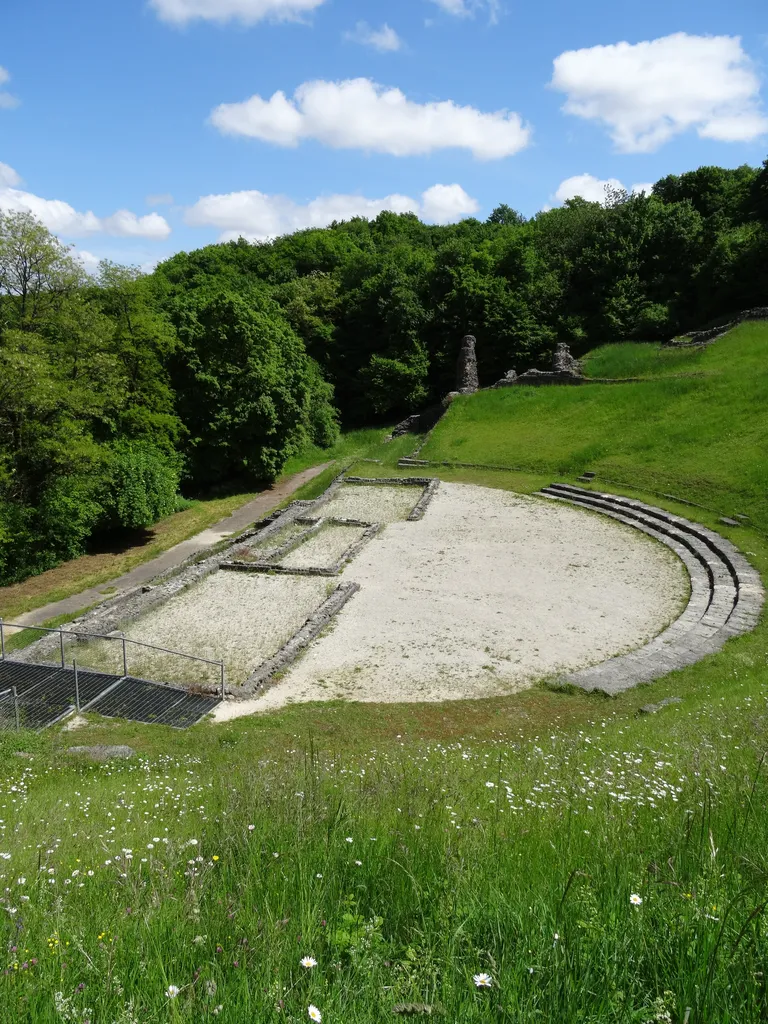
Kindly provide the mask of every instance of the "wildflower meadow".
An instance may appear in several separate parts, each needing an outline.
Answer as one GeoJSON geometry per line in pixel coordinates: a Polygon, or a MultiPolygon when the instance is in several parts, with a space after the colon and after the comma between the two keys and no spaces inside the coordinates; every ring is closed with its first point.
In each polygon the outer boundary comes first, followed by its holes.
{"type": "MultiPolygon", "coordinates": [[[[371,1022],[427,1013],[449,1021],[741,1022],[765,1020],[766,905],[768,766],[764,765],[768,691],[755,672],[741,671],[717,689],[645,718],[585,698],[577,718],[552,715],[557,724],[541,731],[526,715],[501,719],[490,701],[474,735],[443,742],[390,731],[389,718],[373,746],[356,708],[330,707],[313,713],[336,726],[321,738],[310,731],[308,708],[286,712],[278,727],[199,727],[188,734],[156,731],[176,752],[149,751],[129,760],[97,764],[65,758],[51,737],[28,737],[26,757],[3,745],[9,771],[0,795],[0,923],[5,961],[0,974],[0,1020],[105,1024],[194,1021],[371,1022]],[[343,743],[356,718],[356,740],[343,743]]],[[[569,695],[547,694],[552,709],[566,709],[569,695]]]]}

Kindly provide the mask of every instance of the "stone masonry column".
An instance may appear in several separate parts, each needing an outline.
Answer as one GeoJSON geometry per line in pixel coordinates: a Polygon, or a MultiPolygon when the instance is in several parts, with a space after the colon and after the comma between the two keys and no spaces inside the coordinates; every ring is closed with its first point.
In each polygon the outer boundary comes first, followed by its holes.
{"type": "Polygon", "coordinates": [[[479,381],[477,369],[477,361],[475,349],[477,339],[471,335],[466,335],[462,341],[457,364],[457,391],[462,394],[470,394],[476,392],[479,388],[479,381]]]}

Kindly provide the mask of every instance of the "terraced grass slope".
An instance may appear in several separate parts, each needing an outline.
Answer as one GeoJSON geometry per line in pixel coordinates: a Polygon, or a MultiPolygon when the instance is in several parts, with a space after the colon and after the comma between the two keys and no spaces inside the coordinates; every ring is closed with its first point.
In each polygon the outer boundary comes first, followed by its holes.
{"type": "Polygon", "coordinates": [[[745,513],[761,531],[768,528],[768,323],[745,323],[706,348],[670,350],[657,345],[629,343],[597,349],[587,356],[584,367],[589,377],[647,377],[638,383],[565,387],[520,387],[483,392],[454,402],[420,454],[426,459],[503,466],[558,475],[594,471],[601,483],[615,482],[647,491],[670,493],[728,514],[745,513]]]}

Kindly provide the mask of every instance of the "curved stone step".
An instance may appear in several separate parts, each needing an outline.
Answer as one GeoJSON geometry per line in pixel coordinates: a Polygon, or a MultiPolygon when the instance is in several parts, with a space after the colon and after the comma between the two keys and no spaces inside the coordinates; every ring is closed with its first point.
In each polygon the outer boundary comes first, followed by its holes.
{"type": "Polygon", "coordinates": [[[631,526],[642,524],[650,529],[662,542],[667,543],[666,537],[689,550],[702,566],[709,579],[709,592],[706,613],[719,628],[734,610],[738,597],[737,579],[728,562],[719,556],[710,543],[696,533],[685,530],[678,524],[652,514],[651,507],[618,499],[596,492],[566,490],[560,485],[554,485],[551,489],[545,487],[544,492],[555,496],[564,497],[576,504],[602,512],[620,520],[631,526]]]}
{"type": "Polygon", "coordinates": [[[740,570],[751,570],[751,566],[732,543],[717,533],[708,529],[700,524],[695,523],[667,511],[630,498],[575,487],[574,485],[556,483],[550,486],[552,490],[573,494],[587,498],[602,498],[610,501],[614,506],[638,511],[678,530],[695,537],[707,546],[718,558],[723,560],[737,585],[740,570]]]}
{"type": "Polygon", "coordinates": [[[733,544],[707,528],[653,506],[622,496],[557,483],[542,489],[541,495],[608,516],[639,530],[670,547],[685,563],[691,582],[691,595],[686,609],[664,632],[637,650],[565,676],[565,681],[589,690],[599,690],[613,694],[694,663],[721,648],[728,638],[749,631],[757,624],[763,603],[764,593],[760,576],[733,544]]]}
{"type": "Polygon", "coordinates": [[[734,627],[733,636],[748,631],[757,624],[764,599],[764,592],[760,576],[737,547],[718,533],[703,526],[664,510],[633,499],[579,488],[566,484],[554,484],[552,488],[561,493],[565,491],[581,498],[599,497],[611,501],[614,508],[637,510],[661,522],[664,529],[676,530],[682,536],[694,537],[703,543],[721,564],[726,566],[737,592],[737,599],[729,621],[734,627]]]}
{"type": "Polygon", "coordinates": [[[670,626],[643,649],[648,651],[666,649],[672,641],[696,628],[698,635],[712,636],[727,620],[727,609],[718,622],[706,621],[712,604],[713,584],[709,566],[703,563],[700,554],[686,544],[655,527],[631,518],[620,512],[575,498],[567,498],[544,491],[544,495],[595,512],[600,512],[640,531],[671,548],[686,565],[691,585],[689,601],[684,611],[670,626]]]}

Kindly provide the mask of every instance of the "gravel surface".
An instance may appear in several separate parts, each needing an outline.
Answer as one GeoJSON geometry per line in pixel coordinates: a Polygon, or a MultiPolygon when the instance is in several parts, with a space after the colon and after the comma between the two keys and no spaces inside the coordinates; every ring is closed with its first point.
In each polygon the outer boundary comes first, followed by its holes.
{"type": "Polygon", "coordinates": [[[315,514],[327,518],[343,518],[354,519],[370,523],[389,523],[405,520],[421,497],[424,488],[418,486],[388,485],[343,484],[327,503],[323,504],[315,514]]]}
{"type": "MultiPolygon", "coordinates": [[[[254,574],[242,572],[218,571],[124,627],[126,637],[215,660],[224,659],[228,684],[241,684],[267,658],[272,656],[301,626],[326,597],[330,581],[324,578],[254,574]]],[[[157,652],[143,652],[128,645],[129,673],[166,682],[191,682],[216,681],[219,671],[157,652]]],[[[103,644],[87,644],[92,656],[82,664],[93,664],[104,650],[103,644]]],[[[113,663],[117,651],[110,651],[113,663]]]]}
{"type": "Polygon", "coordinates": [[[280,565],[292,568],[330,568],[336,564],[347,549],[363,536],[366,528],[329,524],[322,527],[317,533],[313,534],[303,543],[280,559],[280,565]]]}
{"type": "Polygon", "coordinates": [[[280,547],[309,529],[309,525],[292,522],[269,536],[260,540],[258,535],[245,541],[242,545],[234,549],[232,557],[236,560],[258,562],[268,560],[280,547]]]}
{"type": "Polygon", "coordinates": [[[423,521],[393,523],[367,545],[342,574],[342,581],[358,581],[363,588],[343,609],[329,631],[314,642],[283,679],[254,700],[223,705],[215,712],[218,720],[279,707],[287,703],[341,698],[374,702],[433,701],[511,693],[558,671],[586,666],[642,645],[679,614],[688,597],[688,579],[682,565],[667,548],[620,524],[568,506],[494,489],[443,482],[423,521]]]}

